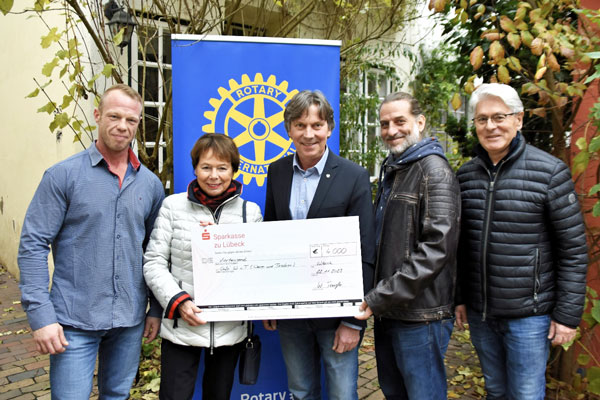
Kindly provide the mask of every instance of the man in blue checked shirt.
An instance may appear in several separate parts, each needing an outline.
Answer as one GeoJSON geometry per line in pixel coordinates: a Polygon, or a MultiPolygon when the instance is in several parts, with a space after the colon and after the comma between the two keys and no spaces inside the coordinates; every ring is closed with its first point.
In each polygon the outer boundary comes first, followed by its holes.
{"type": "Polygon", "coordinates": [[[137,371],[142,335],[150,342],[156,337],[160,326],[160,306],[153,302],[147,314],[148,294],[142,271],[143,249],[164,196],[162,184],[155,175],[140,163],[130,148],[139,124],[143,107],[141,96],[129,86],[119,84],[108,89],[102,97],[94,115],[98,128],[98,140],[87,149],[49,168],[44,174],[27,212],[22,231],[18,259],[21,280],[22,304],[27,314],[37,348],[42,354],[50,353],[50,380],[53,399],[88,399],[91,392],[96,358],[99,353],[98,374],[99,398],[104,399],[126,399],[137,371]],[[54,268],[51,290],[49,290],[48,254],[51,247],[53,252],[54,268]]]}

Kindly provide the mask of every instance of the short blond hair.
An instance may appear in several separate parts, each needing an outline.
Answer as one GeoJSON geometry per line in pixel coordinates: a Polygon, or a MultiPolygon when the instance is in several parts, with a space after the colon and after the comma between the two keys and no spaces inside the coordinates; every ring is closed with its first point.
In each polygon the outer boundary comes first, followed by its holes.
{"type": "Polygon", "coordinates": [[[129,97],[135,100],[143,107],[143,101],[141,95],[135,90],[129,86],[125,84],[119,83],[121,84],[116,84],[112,86],[104,92],[100,98],[98,109],[101,113],[102,111],[103,104],[105,97],[106,99],[107,94],[113,91],[120,91],[129,97]]]}

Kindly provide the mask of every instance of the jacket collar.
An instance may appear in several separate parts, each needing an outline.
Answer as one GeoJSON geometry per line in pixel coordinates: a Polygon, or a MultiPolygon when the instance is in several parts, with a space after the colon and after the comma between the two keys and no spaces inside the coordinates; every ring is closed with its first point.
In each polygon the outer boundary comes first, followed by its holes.
{"type": "MultiPolygon", "coordinates": [[[[519,130],[516,135],[512,140],[509,146],[509,151],[505,157],[499,161],[497,165],[504,163],[511,162],[519,157],[524,151],[527,144],[525,139],[519,130]]],[[[489,169],[493,169],[497,166],[494,166],[486,150],[478,143],[475,148],[475,153],[478,159],[489,169]]]]}
{"type": "Polygon", "coordinates": [[[324,202],[328,197],[329,191],[334,181],[338,171],[339,161],[339,156],[329,150],[326,163],[324,167],[314,196],[307,214],[307,218],[313,218],[319,214],[319,210],[324,202]]]}

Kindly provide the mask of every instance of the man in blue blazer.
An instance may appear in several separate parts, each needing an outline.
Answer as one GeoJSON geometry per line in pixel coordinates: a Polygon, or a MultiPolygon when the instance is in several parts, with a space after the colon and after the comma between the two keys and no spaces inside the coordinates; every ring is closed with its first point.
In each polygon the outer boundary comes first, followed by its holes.
{"type": "MultiPolygon", "coordinates": [[[[333,110],[324,95],[319,91],[304,90],[290,100],[284,113],[285,127],[296,148],[296,154],[281,159],[270,165],[268,173],[264,221],[270,221],[351,216],[359,216],[363,270],[363,282],[365,293],[372,288],[374,257],[374,227],[371,190],[368,171],[358,165],[336,155],[327,148],[327,141],[334,127],[333,110]]],[[[264,321],[266,330],[279,330],[281,344],[288,375],[288,387],[296,400],[321,399],[320,374],[321,358],[325,369],[328,396],[330,400],[357,400],[358,348],[366,322],[351,317],[345,318],[324,318],[264,321]]]]}

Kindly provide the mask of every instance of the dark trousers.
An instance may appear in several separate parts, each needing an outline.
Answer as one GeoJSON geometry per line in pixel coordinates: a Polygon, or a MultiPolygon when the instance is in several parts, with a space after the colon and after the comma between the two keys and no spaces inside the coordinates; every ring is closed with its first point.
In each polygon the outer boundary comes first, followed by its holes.
{"type": "Polygon", "coordinates": [[[181,400],[192,399],[194,391],[199,363],[202,350],[205,349],[205,366],[202,384],[202,400],[229,400],[233,384],[234,374],[240,351],[239,345],[217,347],[213,349],[213,355],[209,354],[211,349],[199,347],[178,345],[162,338],[161,353],[161,378],[159,400],[181,400]]]}

